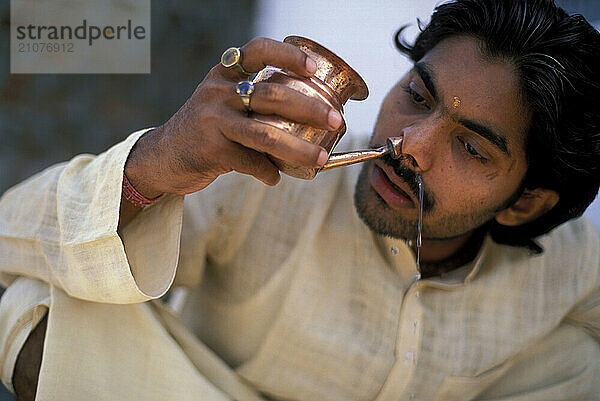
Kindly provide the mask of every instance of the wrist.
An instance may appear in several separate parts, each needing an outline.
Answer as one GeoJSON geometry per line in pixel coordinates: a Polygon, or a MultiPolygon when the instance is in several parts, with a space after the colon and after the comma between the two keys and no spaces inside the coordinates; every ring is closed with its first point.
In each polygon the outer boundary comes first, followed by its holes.
{"type": "Polygon", "coordinates": [[[156,129],[147,132],[139,138],[132,148],[125,163],[123,184],[124,190],[127,185],[126,179],[132,187],[129,189],[134,191],[142,197],[148,200],[153,200],[161,196],[165,191],[161,190],[155,182],[155,178],[161,176],[152,164],[157,158],[153,151],[156,148],[152,145],[154,136],[156,129]]]}
{"type": "Polygon", "coordinates": [[[157,202],[163,195],[163,194],[156,197],[150,199],[139,193],[133,186],[129,180],[126,174],[124,172],[123,176],[122,187],[122,198],[123,198],[135,206],[139,207],[143,207],[150,206],[157,202]]]}

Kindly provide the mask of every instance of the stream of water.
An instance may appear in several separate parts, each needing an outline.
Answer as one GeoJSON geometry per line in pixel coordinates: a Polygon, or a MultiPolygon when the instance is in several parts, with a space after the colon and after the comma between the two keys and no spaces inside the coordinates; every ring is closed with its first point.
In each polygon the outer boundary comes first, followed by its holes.
{"type": "Polygon", "coordinates": [[[421,176],[417,174],[419,193],[419,216],[417,228],[416,249],[416,264],[417,270],[420,276],[420,254],[422,242],[422,231],[423,209],[423,205],[424,191],[423,182],[421,176]]]}

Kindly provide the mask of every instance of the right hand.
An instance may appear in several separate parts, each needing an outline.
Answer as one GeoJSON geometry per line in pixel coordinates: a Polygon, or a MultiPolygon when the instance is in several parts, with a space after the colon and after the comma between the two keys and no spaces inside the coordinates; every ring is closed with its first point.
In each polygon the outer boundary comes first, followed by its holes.
{"type": "MultiPolygon", "coordinates": [[[[265,154],[268,154],[297,165],[312,168],[322,166],[328,157],[324,149],[269,125],[248,118],[242,102],[235,90],[237,82],[246,78],[232,69],[227,69],[218,63],[207,75],[184,105],[162,126],[147,133],[139,139],[129,156],[126,166],[126,173],[133,186],[144,196],[151,198],[163,193],[188,194],[204,188],[222,174],[233,171],[251,175],[269,185],[275,185],[280,178],[278,169],[265,154]]],[[[278,84],[261,82],[256,84],[251,100],[252,109],[259,114],[275,114],[290,120],[329,130],[336,130],[342,122],[339,114],[324,102],[278,84]]],[[[316,71],[316,64],[296,46],[264,38],[256,38],[241,48],[243,56],[242,65],[248,72],[256,72],[268,65],[279,67],[305,77],[311,76],[316,71]]]]}

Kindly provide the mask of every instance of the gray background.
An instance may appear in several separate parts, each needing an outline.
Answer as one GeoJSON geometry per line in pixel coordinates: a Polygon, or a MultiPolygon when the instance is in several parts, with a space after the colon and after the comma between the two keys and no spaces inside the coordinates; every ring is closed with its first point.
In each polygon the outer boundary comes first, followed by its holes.
{"type": "Polygon", "coordinates": [[[210,68],[217,63],[223,50],[231,45],[241,45],[249,39],[253,19],[254,1],[237,2],[230,0],[196,2],[188,1],[153,1],[151,7],[152,73],[143,75],[123,74],[118,75],[58,74],[9,74],[9,0],[0,0],[0,64],[0,181],[0,193],[36,172],[54,163],[67,160],[79,153],[99,153],[124,138],[134,130],[162,123],[180,107],[210,68]]]}

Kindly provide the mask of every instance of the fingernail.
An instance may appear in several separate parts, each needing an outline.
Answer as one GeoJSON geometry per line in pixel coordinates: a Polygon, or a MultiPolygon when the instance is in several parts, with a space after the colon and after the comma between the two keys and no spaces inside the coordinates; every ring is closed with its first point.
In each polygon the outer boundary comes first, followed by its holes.
{"type": "Polygon", "coordinates": [[[328,158],[328,154],[325,150],[321,150],[317,161],[317,164],[320,166],[324,165],[327,162],[328,158]]]}
{"type": "Polygon", "coordinates": [[[307,72],[311,73],[309,74],[313,74],[315,73],[317,69],[317,65],[316,62],[309,57],[307,56],[306,58],[305,65],[307,72]]]}
{"type": "Polygon", "coordinates": [[[340,125],[342,121],[341,115],[335,110],[331,109],[328,114],[328,123],[333,129],[337,129],[340,125]]]}

